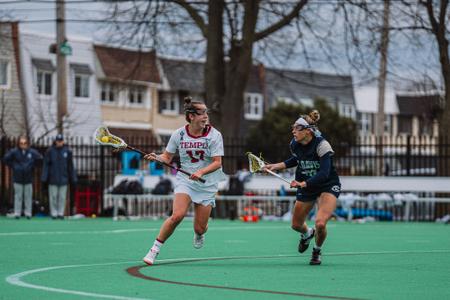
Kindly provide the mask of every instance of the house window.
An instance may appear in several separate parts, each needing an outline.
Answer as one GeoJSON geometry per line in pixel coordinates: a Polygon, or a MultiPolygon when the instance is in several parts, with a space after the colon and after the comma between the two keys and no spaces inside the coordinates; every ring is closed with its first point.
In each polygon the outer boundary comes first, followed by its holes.
{"type": "Polygon", "coordinates": [[[262,119],[263,115],[263,99],[261,94],[249,93],[247,93],[246,95],[245,93],[244,112],[245,112],[244,117],[249,120],[258,120],[262,119]]]}
{"type": "Polygon", "coordinates": [[[0,88],[9,88],[10,84],[10,65],[8,60],[0,59],[0,88]]]}
{"type": "Polygon", "coordinates": [[[398,121],[398,132],[401,134],[412,134],[412,118],[408,116],[399,116],[398,121]]]}
{"type": "Polygon", "coordinates": [[[350,104],[341,104],[340,107],[340,115],[344,117],[350,118],[354,118],[355,114],[354,106],[350,104]]]}
{"type": "Polygon", "coordinates": [[[48,71],[40,70],[38,69],[36,72],[36,83],[37,91],[38,95],[52,95],[52,73],[48,71]]]}
{"type": "Polygon", "coordinates": [[[420,117],[419,120],[419,135],[432,135],[433,131],[433,121],[429,119],[424,117],[420,117]]]}
{"type": "Polygon", "coordinates": [[[130,87],[128,93],[128,103],[132,105],[142,105],[144,102],[144,90],[142,87],[138,87],[134,86],[136,87],[130,87]]]}
{"type": "Polygon", "coordinates": [[[361,113],[361,118],[359,123],[360,127],[360,130],[361,134],[370,134],[372,131],[372,123],[373,117],[372,119],[372,114],[368,113],[361,113]]]}
{"type": "Polygon", "coordinates": [[[116,101],[117,97],[117,91],[116,86],[111,83],[105,82],[104,81],[101,85],[101,87],[100,98],[102,103],[112,103],[116,101]]]}
{"type": "Polygon", "coordinates": [[[75,74],[75,86],[74,93],[75,97],[80,98],[89,98],[89,82],[90,76],[85,74],[75,74]]]}
{"type": "Polygon", "coordinates": [[[179,100],[176,94],[174,93],[162,93],[161,96],[162,96],[161,107],[161,113],[164,114],[178,114],[179,112],[179,100]]]}
{"type": "Polygon", "coordinates": [[[384,116],[384,133],[390,135],[392,134],[392,128],[393,116],[389,114],[388,114],[384,116]]]}

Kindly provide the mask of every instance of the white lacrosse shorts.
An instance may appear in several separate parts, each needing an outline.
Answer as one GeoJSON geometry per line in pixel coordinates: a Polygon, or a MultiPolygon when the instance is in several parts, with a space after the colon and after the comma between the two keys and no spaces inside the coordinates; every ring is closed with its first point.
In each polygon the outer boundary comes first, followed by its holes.
{"type": "Polygon", "coordinates": [[[212,205],[210,206],[215,207],[215,197],[217,193],[218,189],[218,183],[207,185],[202,186],[202,183],[192,181],[187,178],[183,176],[177,176],[174,192],[176,194],[181,193],[188,194],[193,202],[205,206],[212,205]]]}

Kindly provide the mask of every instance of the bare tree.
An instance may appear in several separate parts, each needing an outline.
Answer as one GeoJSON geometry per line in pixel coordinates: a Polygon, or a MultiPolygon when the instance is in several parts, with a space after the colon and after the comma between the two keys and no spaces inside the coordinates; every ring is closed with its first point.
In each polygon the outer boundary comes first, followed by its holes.
{"type": "MultiPolygon", "coordinates": [[[[57,100],[53,97],[49,99],[41,99],[37,97],[36,102],[30,109],[33,119],[30,123],[32,124],[31,131],[35,133],[34,138],[39,141],[50,135],[57,133],[59,125],[56,112],[57,104],[57,100]]],[[[75,103],[69,103],[68,110],[62,121],[63,132],[69,132],[78,126],[87,122],[91,117],[88,113],[77,111],[75,103]]]]}
{"type": "Polygon", "coordinates": [[[6,102],[4,90],[0,90],[0,134],[1,136],[5,136],[7,135],[6,128],[6,124],[7,107],[5,102],[6,102]]]}
{"type": "Polygon", "coordinates": [[[291,24],[293,20],[299,20],[300,13],[309,0],[291,1],[267,1],[255,0],[235,1],[213,0],[198,1],[174,0],[169,2],[165,1],[149,1],[143,4],[136,1],[124,4],[116,3],[110,11],[110,20],[114,22],[114,37],[112,41],[118,44],[128,43],[149,46],[155,48],[164,53],[164,48],[183,45],[182,50],[196,52],[206,56],[205,71],[205,88],[207,104],[212,108],[211,118],[214,125],[221,129],[225,136],[237,136],[239,131],[241,115],[243,110],[243,97],[253,60],[254,45],[291,24]],[[206,48],[206,53],[202,52],[198,45],[206,48]]]}
{"type": "MultiPolygon", "coordinates": [[[[439,120],[440,135],[444,136],[448,134],[447,130],[450,124],[450,62],[449,58],[448,37],[450,31],[449,24],[449,20],[450,16],[448,8],[448,0],[420,0],[414,1],[403,0],[399,1],[392,1],[392,10],[396,16],[391,19],[396,20],[395,24],[391,24],[389,28],[391,32],[400,33],[410,48],[426,57],[431,56],[426,61],[426,65],[419,66],[427,72],[412,85],[417,86],[430,86],[435,87],[439,85],[436,81],[440,81],[432,74],[430,77],[430,70],[436,69],[433,65],[433,60],[438,56],[438,66],[441,74],[437,74],[443,82],[444,98],[442,105],[442,112],[439,120]]],[[[419,63],[416,61],[410,61],[411,65],[419,63]]],[[[407,80],[407,78],[402,79],[407,80]]]]}
{"type": "Polygon", "coordinates": [[[443,76],[445,91],[445,101],[443,113],[440,119],[440,136],[448,135],[448,129],[450,125],[450,73],[449,48],[449,43],[448,38],[449,30],[448,26],[449,22],[448,4],[448,0],[441,0],[438,8],[435,1],[429,0],[424,1],[420,1],[420,3],[426,10],[430,26],[427,30],[433,34],[437,42],[439,53],[439,59],[441,66],[442,78],[443,76]]]}

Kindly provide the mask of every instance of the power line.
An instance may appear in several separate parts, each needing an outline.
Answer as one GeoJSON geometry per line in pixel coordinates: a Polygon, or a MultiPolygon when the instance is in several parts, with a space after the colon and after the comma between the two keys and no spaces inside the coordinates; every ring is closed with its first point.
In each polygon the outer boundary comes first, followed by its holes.
{"type": "MultiPolygon", "coordinates": [[[[148,2],[148,0],[66,0],[65,3],[66,5],[82,3],[119,3],[142,2],[148,2]]],[[[4,1],[0,1],[0,5],[3,4],[10,4],[33,3],[38,3],[55,4],[55,0],[6,0],[4,1]]],[[[332,5],[342,3],[347,3],[347,0],[311,0],[307,5],[332,5]]],[[[278,4],[282,5],[287,4],[294,4],[298,2],[298,0],[270,0],[268,1],[263,1],[262,4],[278,4]]],[[[209,3],[205,1],[187,1],[188,4],[195,5],[209,5],[209,3]]],[[[372,0],[364,5],[379,5],[384,3],[384,0],[372,0]]],[[[227,4],[239,4],[242,2],[239,0],[226,1],[227,4]]],[[[415,3],[415,0],[405,1],[405,3],[415,3]]],[[[172,0],[164,0],[167,2],[175,2],[172,0]]]]}
{"type": "Polygon", "coordinates": [[[45,19],[23,20],[19,20],[18,23],[47,23],[62,22],[85,23],[109,23],[132,24],[156,24],[154,23],[163,24],[190,24],[188,25],[196,24],[192,21],[176,21],[178,20],[172,21],[152,21],[130,20],[116,20],[94,19],[64,19],[60,20],[54,18],[50,19],[45,19]]]}

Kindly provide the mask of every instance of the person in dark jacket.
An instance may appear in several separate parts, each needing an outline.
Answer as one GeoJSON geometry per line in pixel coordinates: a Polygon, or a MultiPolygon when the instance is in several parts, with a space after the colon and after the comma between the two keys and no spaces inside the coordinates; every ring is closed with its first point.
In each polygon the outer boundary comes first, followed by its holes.
{"type": "Polygon", "coordinates": [[[47,151],[44,158],[43,169],[41,179],[44,184],[48,182],[50,213],[52,218],[54,219],[58,218],[63,219],[67,195],[67,188],[69,183],[76,184],[77,180],[76,170],[75,170],[72,157],[72,152],[67,145],[64,145],[64,139],[62,135],[58,134],[55,139],[54,143],[47,151]]]}
{"type": "Polygon", "coordinates": [[[13,173],[14,195],[14,210],[15,218],[18,219],[22,214],[22,207],[24,202],[25,208],[24,213],[27,218],[30,219],[32,215],[32,190],[33,172],[37,163],[42,160],[42,155],[37,151],[29,147],[29,141],[25,136],[21,136],[18,143],[18,147],[10,150],[4,157],[5,163],[12,169],[13,173]]]}

